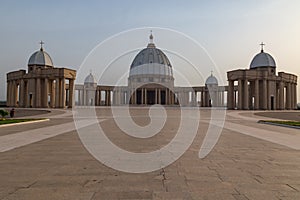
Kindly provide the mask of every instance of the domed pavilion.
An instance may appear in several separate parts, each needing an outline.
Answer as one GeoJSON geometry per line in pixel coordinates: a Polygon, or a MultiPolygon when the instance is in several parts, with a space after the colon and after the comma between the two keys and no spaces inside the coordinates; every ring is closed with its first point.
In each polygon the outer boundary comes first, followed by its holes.
{"type": "Polygon", "coordinates": [[[292,109],[296,109],[297,99],[296,91],[297,81],[297,76],[289,73],[281,72],[276,73],[276,63],[274,58],[269,54],[265,52],[263,48],[265,44],[261,43],[261,51],[255,55],[250,64],[249,69],[240,69],[227,72],[227,76],[229,84],[228,85],[227,105],[228,109],[242,109],[246,110],[250,109],[261,110],[273,110],[292,109]]]}
{"type": "Polygon", "coordinates": [[[72,107],[74,102],[73,101],[74,81],[76,77],[76,71],[71,69],[54,67],[51,57],[43,48],[43,43],[41,40],[40,45],[40,49],[31,55],[28,61],[28,71],[22,69],[20,70],[7,73],[7,106],[14,107],[24,107],[47,108],[59,108],[72,107]]]}

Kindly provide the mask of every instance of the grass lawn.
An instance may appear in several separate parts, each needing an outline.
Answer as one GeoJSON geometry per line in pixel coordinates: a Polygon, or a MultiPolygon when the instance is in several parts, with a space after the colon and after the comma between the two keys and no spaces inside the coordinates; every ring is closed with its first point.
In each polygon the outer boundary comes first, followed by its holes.
{"type": "Polygon", "coordinates": [[[4,120],[0,119],[0,126],[4,124],[9,124],[16,123],[25,122],[32,121],[43,120],[41,119],[6,119],[4,120]]]}
{"type": "Polygon", "coordinates": [[[293,126],[300,127],[300,122],[298,121],[284,121],[270,120],[261,120],[258,122],[265,123],[263,122],[278,124],[288,125],[293,126]]]}

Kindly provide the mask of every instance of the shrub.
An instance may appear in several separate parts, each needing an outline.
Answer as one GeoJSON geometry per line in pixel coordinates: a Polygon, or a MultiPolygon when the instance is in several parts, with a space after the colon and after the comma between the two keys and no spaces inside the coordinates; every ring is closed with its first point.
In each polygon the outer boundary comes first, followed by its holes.
{"type": "Polygon", "coordinates": [[[4,120],[5,116],[9,114],[8,111],[4,110],[0,110],[0,114],[2,118],[2,120],[4,120]]]}

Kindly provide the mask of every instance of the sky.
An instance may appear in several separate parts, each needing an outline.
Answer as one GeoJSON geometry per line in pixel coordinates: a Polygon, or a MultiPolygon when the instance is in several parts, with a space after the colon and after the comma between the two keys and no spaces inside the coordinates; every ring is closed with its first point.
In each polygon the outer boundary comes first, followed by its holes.
{"type": "MultiPolygon", "coordinates": [[[[149,30],[153,30],[154,41],[157,46],[165,50],[173,66],[174,71],[185,71],[189,78],[192,85],[203,85],[204,79],[209,75],[211,70],[218,74],[218,78],[226,81],[226,71],[237,69],[243,69],[248,68],[252,59],[260,50],[260,42],[266,43],[264,50],[273,56],[277,65],[277,72],[282,71],[295,74],[300,77],[300,11],[300,1],[296,0],[285,1],[281,0],[254,0],[250,1],[244,0],[237,1],[231,0],[226,1],[216,0],[206,1],[196,0],[184,1],[166,0],[162,1],[156,0],[136,0],[84,1],[70,0],[34,1],[0,0],[0,100],[6,100],[6,72],[27,68],[27,63],[31,54],[39,49],[39,40],[45,41],[44,48],[50,55],[55,66],[64,67],[80,70],[91,53],[96,48],[107,48],[113,54],[115,49],[128,46],[128,50],[137,49],[128,56],[124,56],[114,64],[122,65],[122,70],[129,69],[131,62],[138,50],[146,46],[148,42],[149,30]],[[191,51],[193,63],[201,74],[202,78],[193,77],[193,71],[185,70],[182,59],[178,59],[178,54],[172,54],[173,50],[187,54],[191,51]],[[192,38],[201,48],[194,47],[186,38],[192,38]],[[120,41],[120,34],[123,38],[122,42],[117,44],[113,41],[120,41]],[[188,41],[185,45],[181,45],[184,41],[188,41]],[[167,37],[169,32],[173,37],[167,37]],[[182,46],[181,50],[177,46],[182,46]]],[[[101,59],[105,59],[102,53],[98,60],[93,67],[92,72],[96,73],[102,70],[101,59]]],[[[180,76],[175,74],[175,85],[181,85],[180,76]]],[[[298,87],[298,103],[300,100],[300,87],[298,87]]],[[[113,68],[112,73],[118,71],[118,68],[113,68]]]]}

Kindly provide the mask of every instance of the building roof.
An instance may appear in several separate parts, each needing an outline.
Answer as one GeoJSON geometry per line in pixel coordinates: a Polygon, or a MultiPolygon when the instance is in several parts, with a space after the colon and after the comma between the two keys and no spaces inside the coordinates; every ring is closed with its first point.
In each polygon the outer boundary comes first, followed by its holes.
{"type": "MultiPolygon", "coordinates": [[[[262,47],[260,54],[259,52],[256,56],[255,54],[255,56],[252,60],[250,65],[250,69],[252,69],[260,67],[276,67],[276,64],[274,58],[269,54],[265,52],[264,51],[262,47]]],[[[264,45],[263,43],[260,45],[264,45]]]]}
{"type": "Polygon", "coordinates": [[[150,38],[149,36],[150,41],[146,48],[142,49],[135,57],[130,67],[130,75],[154,74],[173,76],[171,63],[170,62],[168,58],[164,53],[163,51],[157,48],[153,42],[153,36],[151,32],[150,38]]]}
{"type": "Polygon", "coordinates": [[[85,79],[84,82],[84,84],[90,83],[94,83],[92,84],[97,83],[96,79],[95,78],[92,74],[91,72],[85,79]]]}
{"type": "Polygon", "coordinates": [[[212,73],[206,80],[205,85],[218,85],[218,81],[216,77],[215,76],[214,77],[212,73]]]}
{"type": "Polygon", "coordinates": [[[142,65],[147,64],[158,63],[156,64],[166,65],[171,67],[171,64],[169,60],[165,54],[159,49],[154,46],[154,43],[153,46],[149,43],[147,48],[144,49],[139,52],[134,59],[132,63],[130,68],[132,69],[133,68],[142,65]]]}
{"type": "Polygon", "coordinates": [[[51,58],[49,54],[45,51],[44,51],[42,47],[41,47],[39,51],[34,52],[30,57],[28,63],[28,65],[33,65],[48,66],[53,67],[53,63],[51,58]]]}

